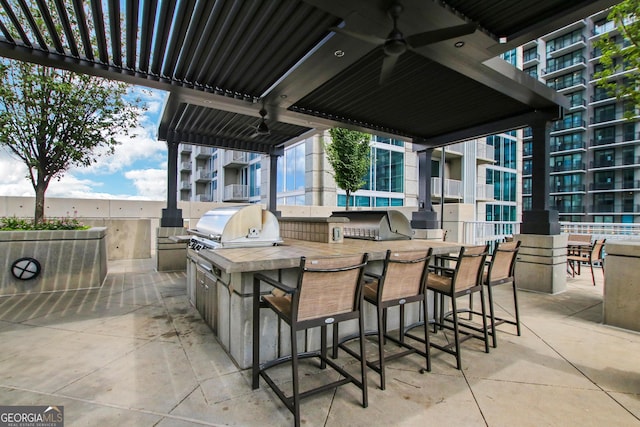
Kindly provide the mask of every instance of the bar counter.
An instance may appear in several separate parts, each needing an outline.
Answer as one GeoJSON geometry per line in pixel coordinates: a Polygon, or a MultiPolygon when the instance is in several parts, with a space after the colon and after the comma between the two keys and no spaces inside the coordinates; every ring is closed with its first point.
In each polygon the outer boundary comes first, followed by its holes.
{"type": "MultiPolygon", "coordinates": [[[[341,243],[323,243],[289,239],[285,239],[282,244],[275,246],[205,250],[195,253],[190,250],[187,277],[189,298],[216,336],[218,340],[239,367],[243,369],[250,368],[252,364],[253,299],[260,296],[253,293],[253,272],[260,272],[294,286],[301,255],[309,258],[369,253],[368,271],[379,272],[387,249],[395,251],[433,249],[433,254],[445,254],[459,251],[461,244],[419,239],[409,240],[375,241],[352,239],[346,239],[341,243]]],[[[276,316],[268,310],[261,310],[260,354],[267,360],[276,355],[288,353],[288,325],[278,325],[276,316]],[[278,327],[281,337],[278,343],[278,327]]],[[[370,330],[375,324],[375,312],[373,307],[365,307],[366,328],[370,330]]],[[[306,344],[309,350],[319,345],[319,334],[310,333],[306,344]]],[[[407,307],[408,322],[418,320],[418,307],[407,307]]],[[[264,284],[259,294],[269,294],[272,288],[264,284]]],[[[344,327],[344,334],[352,332],[349,327],[344,327]]],[[[394,324],[390,322],[391,330],[394,324]]],[[[394,318],[390,313],[390,320],[394,318]]]]}

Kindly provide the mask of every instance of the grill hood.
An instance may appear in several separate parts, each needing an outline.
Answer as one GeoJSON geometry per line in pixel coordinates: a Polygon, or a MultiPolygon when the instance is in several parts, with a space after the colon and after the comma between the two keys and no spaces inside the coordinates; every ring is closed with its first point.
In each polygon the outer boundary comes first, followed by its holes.
{"type": "Polygon", "coordinates": [[[332,213],[332,217],[345,217],[349,219],[349,223],[345,224],[344,229],[344,238],[350,238],[373,240],[407,240],[411,239],[413,233],[408,219],[400,212],[396,210],[391,210],[379,211],[337,211],[332,213]]]}
{"type": "Polygon", "coordinates": [[[262,209],[259,204],[244,206],[220,207],[206,212],[197,223],[195,229],[189,230],[190,233],[207,240],[208,246],[219,247],[240,247],[271,246],[282,242],[278,220],[272,212],[262,209]]]}

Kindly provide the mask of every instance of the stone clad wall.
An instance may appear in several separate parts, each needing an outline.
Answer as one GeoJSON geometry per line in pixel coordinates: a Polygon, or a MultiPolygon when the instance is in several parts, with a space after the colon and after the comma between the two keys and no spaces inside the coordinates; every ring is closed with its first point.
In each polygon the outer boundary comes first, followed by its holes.
{"type": "Polygon", "coordinates": [[[72,290],[100,287],[104,281],[107,271],[106,229],[101,226],[85,230],[25,231],[0,231],[0,295],[7,295],[72,290]]]}

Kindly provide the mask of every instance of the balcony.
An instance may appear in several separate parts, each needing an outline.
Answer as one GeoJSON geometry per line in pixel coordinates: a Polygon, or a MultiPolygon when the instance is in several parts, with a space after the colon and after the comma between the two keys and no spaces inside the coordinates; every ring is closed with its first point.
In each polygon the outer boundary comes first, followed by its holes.
{"type": "Polygon", "coordinates": [[[248,165],[249,160],[247,155],[250,153],[238,151],[225,151],[223,158],[223,167],[230,168],[241,168],[248,165]]]}
{"type": "Polygon", "coordinates": [[[195,176],[195,180],[198,182],[204,182],[211,181],[212,177],[212,171],[208,169],[198,169],[196,172],[195,176]]]}
{"type": "Polygon", "coordinates": [[[571,52],[572,51],[584,48],[586,47],[586,37],[581,34],[576,34],[569,39],[560,39],[552,40],[547,43],[546,49],[546,53],[549,58],[558,57],[571,52]]]}
{"type": "MultiPolygon", "coordinates": [[[[449,179],[444,179],[444,198],[462,199],[462,181],[449,179]]],[[[441,179],[438,177],[431,177],[431,193],[432,197],[441,197],[442,193],[441,183],[441,179]]]]}
{"type": "Polygon", "coordinates": [[[609,203],[604,203],[600,204],[592,205],[588,208],[590,214],[594,213],[599,214],[606,213],[610,214],[623,213],[631,213],[640,214],[640,205],[635,204],[631,203],[613,204],[609,203]]]}
{"type": "Polygon", "coordinates": [[[215,149],[213,147],[197,146],[196,146],[194,151],[195,151],[196,158],[208,158],[212,156],[215,149]]]}
{"type": "Polygon", "coordinates": [[[559,185],[555,187],[555,190],[551,190],[550,194],[567,193],[585,193],[586,191],[586,186],[583,184],[572,184],[570,185],[559,185]]]}
{"type": "Polygon", "coordinates": [[[536,52],[534,53],[528,53],[523,55],[523,68],[534,64],[539,64],[540,62],[540,55],[536,52]]]}
{"type": "Polygon", "coordinates": [[[624,181],[598,182],[591,183],[589,187],[590,191],[601,191],[624,190],[640,190],[640,180],[622,180],[624,181]]]}
{"type": "Polygon", "coordinates": [[[245,202],[249,200],[249,185],[234,184],[224,186],[223,202],[245,202]]]}
{"type": "Polygon", "coordinates": [[[553,152],[564,152],[577,150],[586,151],[586,145],[585,141],[574,141],[572,142],[566,142],[550,143],[550,150],[553,154],[553,152]]]}
{"type": "Polygon", "coordinates": [[[191,183],[188,181],[181,181],[179,187],[181,191],[186,191],[191,190],[191,183]]]}
{"type": "Polygon", "coordinates": [[[558,213],[562,215],[571,214],[584,214],[585,212],[584,206],[559,205],[555,208],[560,212],[558,213]]]}
{"type": "Polygon", "coordinates": [[[188,161],[186,162],[181,162],[180,165],[180,170],[183,171],[191,171],[192,167],[192,162],[188,162],[188,161]]]}
{"type": "Polygon", "coordinates": [[[586,130],[586,121],[579,119],[577,120],[568,120],[558,121],[554,122],[551,132],[559,132],[569,130],[579,129],[582,130],[586,130]]]}
{"type": "Polygon", "coordinates": [[[559,173],[560,172],[577,172],[582,171],[586,172],[586,164],[579,162],[565,162],[567,163],[556,164],[551,167],[551,172],[559,173]]]}
{"type": "Polygon", "coordinates": [[[574,71],[586,68],[586,58],[582,56],[577,56],[566,61],[563,61],[557,64],[552,65],[541,71],[545,78],[551,78],[557,75],[574,71]]]}
{"type": "Polygon", "coordinates": [[[194,196],[194,201],[205,202],[211,202],[212,200],[211,196],[206,194],[198,194],[194,196]]]}
{"type": "Polygon", "coordinates": [[[593,161],[590,162],[590,169],[601,168],[621,168],[625,166],[631,166],[640,165],[640,157],[631,155],[629,156],[624,156],[623,158],[613,159],[605,159],[593,161]]]}
{"type": "Polygon", "coordinates": [[[476,199],[486,201],[490,201],[494,200],[494,187],[493,185],[483,184],[478,184],[476,188],[476,199]]]}
{"type": "Polygon", "coordinates": [[[476,153],[478,159],[489,159],[493,164],[495,157],[495,148],[491,145],[484,143],[477,143],[476,146],[476,153]]]}
{"type": "Polygon", "coordinates": [[[192,151],[193,146],[190,144],[181,144],[181,152],[186,153],[191,153],[192,151]]]}
{"type": "Polygon", "coordinates": [[[546,85],[551,88],[562,93],[571,91],[579,88],[586,89],[586,82],[585,78],[581,77],[580,78],[564,79],[553,79],[546,82],[546,85]]]}

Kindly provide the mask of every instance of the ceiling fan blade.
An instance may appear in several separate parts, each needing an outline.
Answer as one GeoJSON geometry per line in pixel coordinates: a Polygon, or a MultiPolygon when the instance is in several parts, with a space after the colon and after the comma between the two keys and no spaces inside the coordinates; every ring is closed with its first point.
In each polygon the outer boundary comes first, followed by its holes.
{"type": "Polygon", "coordinates": [[[338,27],[331,27],[330,30],[331,31],[345,35],[371,44],[380,45],[384,44],[386,40],[382,38],[371,35],[365,34],[360,33],[348,30],[338,27]]]}
{"type": "Polygon", "coordinates": [[[380,76],[379,84],[383,84],[391,75],[399,57],[399,55],[385,55],[382,65],[380,76]]]}
{"type": "Polygon", "coordinates": [[[462,36],[472,34],[478,27],[474,24],[464,24],[461,25],[434,30],[416,34],[406,37],[406,40],[409,45],[414,48],[419,48],[434,43],[462,36]]]}

